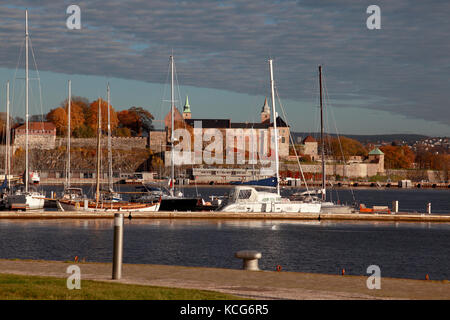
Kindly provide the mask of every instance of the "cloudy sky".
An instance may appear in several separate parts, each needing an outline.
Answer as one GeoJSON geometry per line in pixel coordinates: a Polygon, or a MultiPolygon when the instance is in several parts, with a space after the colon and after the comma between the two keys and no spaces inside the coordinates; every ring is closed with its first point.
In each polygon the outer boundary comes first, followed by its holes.
{"type": "MultiPolygon", "coordinates": [[[[317,65],[322,64],[327,95],[329,131],[357,134],[400,133],[415,133],[450,136],[450,1],[432,1],[296,0],[220,0],[176,1],[172,0],[38,1],[0,1],[0,55],[1,107],[4,111],[4,84],[8,79],[15,84],[14,113],[19,116],[24,113],[20,100],[23,94],[24,9],[28,8],[31,40],[42,86],[42,111],[46,112],[57,106],[67,95],[67,80],[72,79],[72,94],[93,99],[106,95],[106,81],[111,83],[112,104],[118,111],[136,105],[146,107],[159,119],[168,111],[168,64],[170,54],[174,54],[180,93],[178,97],[180,108],[188,94],[194,118],[230,118],[234,121],[258,121],[264,97],[270,95],[268,57],[274,58],[275,78],[278,93],[289,123],[297,131],[316,131],[318,123],[318,92],[317,65]],[[370,30],[366,27],[367,7],[375,3],[381,8],[381,30],[370,30]],[[72,3],[81,8],[81,30],[69,30],[66,26],[67,8],[72,3]]],[[[40,113],[40,105],[30,113],[40,113]]]]}

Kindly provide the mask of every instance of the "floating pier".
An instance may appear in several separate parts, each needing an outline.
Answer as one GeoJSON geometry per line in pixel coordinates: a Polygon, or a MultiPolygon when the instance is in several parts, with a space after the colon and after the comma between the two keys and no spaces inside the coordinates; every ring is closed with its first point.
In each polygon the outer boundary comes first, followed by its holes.
{"type": "MultiPolygon", "coordinates": [[[[336,214],[318,213],[260,213],[238,212],[217,212],[213,211],[185,212],[157,211],[159,212],[132,212],[132,219],[245,219],[268,220],[318,220],[323,221],[327,220],[358,221],[384,221],[407,222],[437,222],[450,223],[450,214],[441,214],[409,213],[402,212],[386,214],[368,213],[336,214]]],[[[115,212],[86,212],[82,211],[72,212],[47,211],[9,212],[4,211],[0,213],[0,219],[109,219],[113,220],[115,212]]],[[[125,211],[121,211],[125,218],[131,217],[131,213],[125,211]]]]}

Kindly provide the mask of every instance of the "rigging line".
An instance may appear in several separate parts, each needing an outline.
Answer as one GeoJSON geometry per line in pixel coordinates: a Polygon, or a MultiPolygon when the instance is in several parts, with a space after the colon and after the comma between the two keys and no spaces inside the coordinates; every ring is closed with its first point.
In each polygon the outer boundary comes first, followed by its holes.
{"type": "MultiPolygon", "coordinates": [[[[294,151],[297,161],[298,165],[300,169],[301,173],[307,192],[309,193],[309,190],[306,179],[305,179],[303,170],[298,157],[291,132],[289,131],[289,135],[291,143],[294,145],[294,151]]],[[[276,97],[277,95],[279,105],[283,115],[284,119],[286,119],[286,124],[289,125],[288,122],[284,109],[283,104],[282,106],[281,100],[278,94],[278,91],[276,86],[274,86],[276,97]]],[[[274,115],[274,121],[276,121],[276,115],[274,115]]]]}
{"type": "MultiPolygon", "coordinates": [[[[332,107],[331,110],[331,111],[333,118],[339,145],[343,160],[343,171],[345,170],[346,162],[347,162],[345,157],[340,139],[339,133],[338,132],[336,123],[332,107]]],[[[328,105],[331,107],[331,103],[329,103],[329,99],[328,92],[326,85],[323,87],[325,88],[325,92],[327,104],[328,105]]],[[[351,193],[352,195],[353,201],[356,201],[353,189],[351,185],[350,186],[351,193]]],[[[345,172],[343,172],[344,174],[344,179],[345,177],[345,172]]]]}
{"type": "MultiPolygon", "coordinates": [[[[331,156],[332,161],[334,161],[334,171],[336,174],[336,168],[337,162],[336,164],[337,157],[333,158],[334,155],[333,150],[333,141],[334,141],[329,129],[331,127],[330,124],[330,119],[329,121],[330,116],[328,112],[328,108],[329,106],[327,98],[328,98],[327,93],[328,93],[324,78],[322,73],[322,81],[324,92],[325,97],[324,106],[325,117],[326,123],[327,133],[326,140],[327,144],[327,148],[326,150],[331,156]]],[[[335,190],[338,198],[339,199],[338,195],[337,190],[335,190]]],[[[331,197],[332,193],[330,190],[330,195],[331,197]]],[[[340,145],[340,142],[338,138],[338,142],[340,145]]]]}
{"type": "Polygon", "coordinates": [[[164,100],[166,93],[166,92],[168,85],[168,79],[170,71],[170,62],[168,65],[168,69],[166,73],[166,79],[164,83],[162,101],[161,99],[160,110],[160,119],[164,120],[163,119],[163,105],[165,101],[164,100]]]}
{"type": "MultiPolygon", "coordinates": [[[[15,102],[15,87],[16,87],[15,83],[17,78],[17,74],[21,58],[23,53],[23,49],[25,44],[25,39],[24,39],[20,48],[18,60],[16,66],[15,72],[14,73],[12,89],[12,100],[10,105],[11,107],[14,106],[15,102]]],[[[11,108],[11,111],[15,109],[13,108],[11,108]]]]}
{"type": "Polygon", "coordinates": [[[31,39],[31,36],[29,36],[29,39],[30,47],[33,59],[37,76],[38,84],[39,88],[40,106],[41,116],[43,113],[43,104],[42,91],[40,77],[39,71],[37,67],[37,63],[36,61],[34,52],[31,39]]]}

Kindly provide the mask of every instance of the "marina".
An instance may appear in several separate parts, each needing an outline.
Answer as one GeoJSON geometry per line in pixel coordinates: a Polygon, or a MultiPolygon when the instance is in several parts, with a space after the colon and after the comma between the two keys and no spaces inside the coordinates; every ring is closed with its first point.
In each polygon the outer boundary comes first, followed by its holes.
{"type": "MultiPolygon", "coordinates": [[[[428,11],[431,5],[383,4],[383,15],[395,23],[381,29],[381,7],[294,2],[202,1],[164,1],[157,3],[88,2],[81,6],[24,0],[22,6],[0,4],[2,51],[0,105],[0,299],[65,299],[88,298],[140,297],[161,299],[197,296],[220,300],[218,293],[249,299],[371,300],[384,299],[450,299],[450,133],[445,69],[449,65],[444,44],[446,6],[435,15],[428,11]],[[414,24],[414,34],[404,28],[419,11],[423,17],[414,24]]],[[[215,309],[187,303],[180,315],[197,315],[205,308],[211,318],[215,309]]]]}

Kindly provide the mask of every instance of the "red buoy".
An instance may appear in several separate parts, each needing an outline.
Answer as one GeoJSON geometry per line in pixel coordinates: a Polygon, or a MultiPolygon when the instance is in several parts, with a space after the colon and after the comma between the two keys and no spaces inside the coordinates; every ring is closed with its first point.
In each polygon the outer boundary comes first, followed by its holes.
{"type": "Polygon", "coordinates": [[[279,273],[282,269],[281,265],[277,265],[276,269],[279,273]]]}

